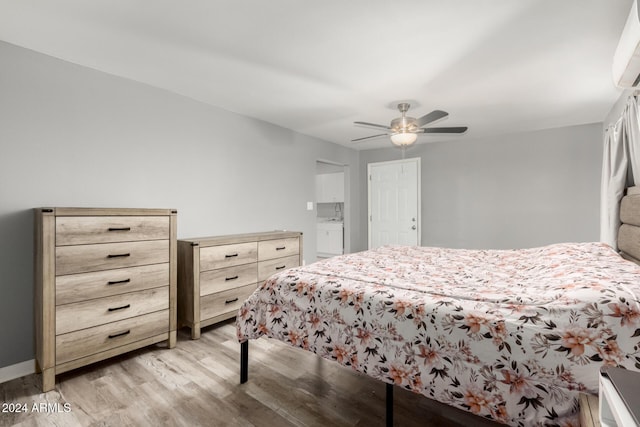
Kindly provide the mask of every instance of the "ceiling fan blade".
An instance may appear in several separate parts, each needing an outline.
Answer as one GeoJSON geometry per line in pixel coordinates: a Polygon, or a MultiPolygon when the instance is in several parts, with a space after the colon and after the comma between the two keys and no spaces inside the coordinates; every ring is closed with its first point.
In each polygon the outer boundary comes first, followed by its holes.
{"type": "Polygon", "coordinates": [[[383,136],[387,136],[388,134],[384,133],[386,134],[380,134],[364,137],[353,139],[352,138],[351,142],[361,142],[370,139],[377,138],[383,136]]]}
{"type": "Polygon", "coordinates": [[[378,129],[390,130],[391,129],[389,126],[376,124],[372,123],[356,121],[356,122],[353,123],[356,125],[368,127],[372,127],[378,129]]]}
{"type": "Polygon", "coordinates": [[[431,133],[452,134],[459,134],[463,133],[467,131],[468,127],[432,127],[434,128],[429,128],[423,129],[423,133],[431,133]]]}
{"type": "Polygon", "coordinates": [[[420,128],[426,125],[445,118],[448,116],[448,113],[440,110],[435,110],[417,119],[417,123],[420,128]]]}

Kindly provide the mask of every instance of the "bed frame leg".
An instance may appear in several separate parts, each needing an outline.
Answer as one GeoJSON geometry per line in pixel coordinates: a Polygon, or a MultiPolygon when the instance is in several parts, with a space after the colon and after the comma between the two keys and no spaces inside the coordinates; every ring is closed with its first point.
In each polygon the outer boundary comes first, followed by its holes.
{"type": "Polygon", "coordinates": [[[386,427],[393,427],[393,384],[386,383],[386,427]]]}
{"type": "Polygon", "coordinates": [[[240,383],[243,384],[248,381],[248,340],[240,343],[240,383]]]}

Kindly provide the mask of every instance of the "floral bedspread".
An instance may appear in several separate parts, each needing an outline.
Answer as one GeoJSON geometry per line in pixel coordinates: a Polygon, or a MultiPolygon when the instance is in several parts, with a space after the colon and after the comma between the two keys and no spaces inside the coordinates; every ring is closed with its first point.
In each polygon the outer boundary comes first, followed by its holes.
{"type": "Polygon", "coordinates": [[[267,280],[242,306],[237,316],[237,334],[240,341],[267,336],[310,351],[383,381],[402,387],[436,400],[509,425],[578,425],[578,392],[597,393],[599,367],[611,364],[640,371],[640,267],[623,259],[608,245],[601,243],[567,243],[523,250],[479,250],[386,246],[373,250],[341,256],[279,273],[267,280]]]}

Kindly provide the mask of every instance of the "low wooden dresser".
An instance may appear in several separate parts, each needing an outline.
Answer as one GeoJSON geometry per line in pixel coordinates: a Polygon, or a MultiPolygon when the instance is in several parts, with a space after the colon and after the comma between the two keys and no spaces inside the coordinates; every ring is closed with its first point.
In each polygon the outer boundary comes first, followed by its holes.
{"type": "Polygon", "coordinates": [[[260,284],[274,273],[302,264],[302,232],[274,231],[268,232],[185,239],[178,240],[178,326],[189,326],[192,339],[199,339],[201,328],[236,316],[239,307],[260,284]]]}
{"type": "Polygon", "coordinates": [[[42,373],[42,389],[47,392],[55,387],[55,376],[66,371],[136,349],[166,340],[169,348],[175,347],[177,321],[176,298],[177,268],[176,211],[167,209],[73,208],[36,208],[35,213],[35,299],[36,369],[42,373]]]}

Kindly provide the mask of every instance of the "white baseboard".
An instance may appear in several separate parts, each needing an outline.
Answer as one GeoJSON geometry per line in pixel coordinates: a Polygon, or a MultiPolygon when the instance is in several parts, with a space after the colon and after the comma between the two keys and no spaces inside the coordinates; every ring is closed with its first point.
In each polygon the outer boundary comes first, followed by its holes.
{"type": "Polygon", "coordinates": [[[12,365],[0,368],[0,383],[2,383],[24,376],[32,374],[35,372],[35,361],[36,360],[32,359],[12,365]]]}

